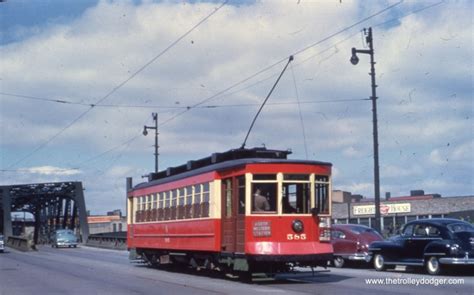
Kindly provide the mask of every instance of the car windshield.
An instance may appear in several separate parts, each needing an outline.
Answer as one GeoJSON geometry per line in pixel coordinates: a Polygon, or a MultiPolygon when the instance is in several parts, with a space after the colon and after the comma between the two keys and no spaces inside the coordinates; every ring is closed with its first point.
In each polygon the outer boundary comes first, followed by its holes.
{"type": "Polygon", "coordinates": [[[455,223],[447,225],[448,229],[453,232],[470,231],[474,230],[474,228],[472,225],[465,223],[455,223]]]}
{"type": "Polygon", "coordinates": [[[74,233],[72,231],[68,230],[66,231],[58,231],[56,234],[59,236],[74,235],[74,233]]]}

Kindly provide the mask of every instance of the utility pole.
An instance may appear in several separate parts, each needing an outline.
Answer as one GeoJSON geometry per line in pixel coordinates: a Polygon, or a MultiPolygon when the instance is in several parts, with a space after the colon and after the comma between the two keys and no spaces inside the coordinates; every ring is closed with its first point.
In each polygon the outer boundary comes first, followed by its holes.
{"type": "Polygon", "coordinates": [[[159,172],[158,171],[158,155],[159,157],[158,148],[159,148],[158,143],[158,114],[156,113],[152,113],[152,116],[155,123],[155,126],[147,126],[145,125],[143,130],[143,134],[145,137],[148,133],[147,129],[148,130],[149,129],[155,130],[155,142],[154,146],[155,164],[155,173],[159,172]]]}
{"type": "Polygon", "coordinates": [[[352,47],[352,55],[350,60],[353,65],[355,65],[359,62],[359,58],[357,57],[357,53],[368,54],[370,55],[370,59],[371,71],[369,74],[371,77],[371,83],[372,95],[370,98],[372,102],[373,126],[373,139],[374,161],[374,186],[375,220],[376,220],[375,229],[380,232],[382,231],[380,211],[380,187],[379,164],[378,139],[377,106],[376,84],[375,77],[375,67],[374,54],[373,43],[372,28],[368,28],[368,30],[364,29],[364,33],[366,36],[366,42],[370,48],[367,50],[360,50],[352,47]]]}

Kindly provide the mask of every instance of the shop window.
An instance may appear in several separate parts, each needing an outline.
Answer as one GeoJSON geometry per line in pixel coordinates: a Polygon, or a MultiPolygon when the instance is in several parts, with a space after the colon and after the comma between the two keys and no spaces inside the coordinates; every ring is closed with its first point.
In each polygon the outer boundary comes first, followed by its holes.
{"type": "Polygon", "coordinates": [[[359,224],[364,225],[369,227],[370,226],[369,223],[369,218],[359,218],[359,224]]]}

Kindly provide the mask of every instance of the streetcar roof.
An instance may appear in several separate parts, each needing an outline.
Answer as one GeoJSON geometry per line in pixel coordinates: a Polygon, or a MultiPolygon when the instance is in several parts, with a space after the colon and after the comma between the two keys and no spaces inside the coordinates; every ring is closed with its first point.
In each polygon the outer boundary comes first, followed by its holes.
{"type": "Polygon", "coordinates": [[[246,165],[251,164],[296,164],[313,165],[332,166],[332,164],[328,162],[301,160],[278,159],[262,158],[245,158],[243,159],[230,160],[209,165],[195,169],[187,171],[164,177],[146,182],[140,183],[133,187],[133,190],[145,188],[152,186],[163,184],[194,176],[214,171],[219,172],[228,169],[246,165]]]}

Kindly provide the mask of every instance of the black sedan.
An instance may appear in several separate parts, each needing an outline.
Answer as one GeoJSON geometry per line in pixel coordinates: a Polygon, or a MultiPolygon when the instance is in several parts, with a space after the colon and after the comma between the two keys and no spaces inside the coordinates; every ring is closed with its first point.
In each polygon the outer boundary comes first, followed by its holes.
{"type": "Polygon", "coordinates": [[[370,243],[369,252],[372,256],[375,269],[379,271],[395,267],[396,265],[415,266],[425,267],[428,273],[434,275],[440,274],[446,265],[474,265],[474,227],[470,224],[461,220],[444,218],[418,220],[407,223],[403,228],[400,236],[394,238],[389,240],[370,243]]]}

